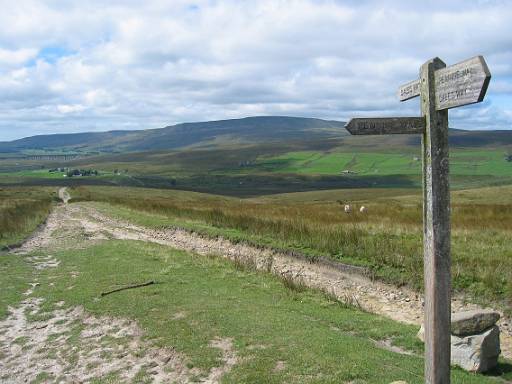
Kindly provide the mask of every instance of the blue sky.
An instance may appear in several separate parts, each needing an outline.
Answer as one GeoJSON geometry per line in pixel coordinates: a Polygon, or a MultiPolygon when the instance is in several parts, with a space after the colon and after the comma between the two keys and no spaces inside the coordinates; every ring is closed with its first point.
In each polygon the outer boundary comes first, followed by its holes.
{"type": "Polygon", "coordinates": [[[417,99],[399,104],[396,95],[397,86],[417,77],[419,65],[437,55],[449,65],[479,54],[484,55],[493,76],[485,101],[476,105],[450,110],[451,127],[467,129],[512,129],[512,1],[351,1],[303,0],[219,1],[209,0],[187,1],[29,1],[5,1],[0,17],[0,142],[37,134],[155,128],[181,122],[231,118],[258,115],[288,115],[343,120],[358,116],[420,115],[417,99]]]}

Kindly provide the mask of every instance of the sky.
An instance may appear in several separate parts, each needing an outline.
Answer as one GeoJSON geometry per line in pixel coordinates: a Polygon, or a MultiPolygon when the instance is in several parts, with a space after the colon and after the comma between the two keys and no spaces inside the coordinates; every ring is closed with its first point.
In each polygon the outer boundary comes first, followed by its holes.
{"type": "Polygon", "coordinates": [[[450,65],[477,55],[484,55],[492,75],[486,99],[481,103],[450,110],[450,127],[465,129],[512,129],[512,1],[421,1],[249,0],[82,1],[49,1],[0,0],[0,142],[40,134],[156,128],[182,122],[202,121],[264,115],[303,116],[345,121],[352,117],[393,116],[420,116],[418,98],[400,104],[396,92],[400,85],[417,78],[420,64],[436,56],[450,65]]]}

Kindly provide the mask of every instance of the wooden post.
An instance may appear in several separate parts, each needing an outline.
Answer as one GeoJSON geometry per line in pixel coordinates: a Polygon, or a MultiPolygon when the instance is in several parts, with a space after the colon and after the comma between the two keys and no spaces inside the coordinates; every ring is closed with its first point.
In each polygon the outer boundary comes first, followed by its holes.
{"type": "Polygon", "coordinates": [[[435,77],[434,72],[447,66],[439,58],[435,58],[422,65],[420,72],[420,87],[421,109],[422,114],[425,118],[426,126],[422,140],[424,205],[423,209],[424,233],[424,274],[425,296],[424,321],[425,331],[425,384],[450,384],[450,358],[451,288],[450,259],[450,211],[448,133],[448,110],[436,110],[435,83],[435,77]]]}
{"type": "Polygon", "coordinates": [[[425,383],[430,384],[450,384],[451,324],[450,222],[448,131],[448,109],[483,101],[491,78],[486,62],[482,56],[477,56],[448,67],[438,57],[427,62],[420,68],[420,78],[409,82],[401,86],[398,91],[399,101],[405,101],[420,95],[422,117],[374,118],[354,118],[345,126],[352,135],[399,134],[422,134],[423,180],[424,277],[425,293],[424,323],[425,329],[425,383]]]}

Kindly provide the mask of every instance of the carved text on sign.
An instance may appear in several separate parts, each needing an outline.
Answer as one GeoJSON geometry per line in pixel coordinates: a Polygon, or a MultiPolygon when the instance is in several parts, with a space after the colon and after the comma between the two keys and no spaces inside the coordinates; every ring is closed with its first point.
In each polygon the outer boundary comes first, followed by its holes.
{"type": "Polygon", "coordinates": [[[392,134],[416,134],[423,133],[425,126],[425,119],[422,117],[400,117],[396,118],[352,118],[346,126],[346,128],[352,135],[369,135],[392,134]]]}
{"type": "Polygon", "coordinates": [[[466,68],[462,70],[457,70],[451,73],[445,74],[442,75],[438,77],[437,82],[440,84],[460,79],[460,78],[467,77],[471,75],[471,68],[466,68]]]}
{"type": "Polygon", "coordinates": [[[440,103],[446,102],[452,100],[457,100],[457,99],[465,97],[469,89],[465,88],[461,89],[444,93],[439,94],[438,99],[440,103]]]}
{"type": "Polygon", "coordinates": [[[436,109],[440,110],[452,108],[479,102],[484,98],[491,76],[486,64],[482,56],[477,56],[472,58],[450,66],[435,71],[435,95],[436,109]]]}
{"type": "MultiPolygon", "coordinates": [[[[486,63],[482,56],[477,56],[461,62],[435,71],[435,96],[436,110],[442,110],[457,107],[474,103],[481,102],[485,95],[491,76],[486,63]]],[[[420,80],[414,80],[401,86],[398,91],[398,97],[400,101],[405,101],[420,95],[420,80]]]]}
{"type": "Polygon", "coordinates": [[[420,85],[419,80],[415,80],[405,84],[399,88],[399,94],[398,94],[400,101],[404,101],[419,96],[420,92],[420,85]]]}

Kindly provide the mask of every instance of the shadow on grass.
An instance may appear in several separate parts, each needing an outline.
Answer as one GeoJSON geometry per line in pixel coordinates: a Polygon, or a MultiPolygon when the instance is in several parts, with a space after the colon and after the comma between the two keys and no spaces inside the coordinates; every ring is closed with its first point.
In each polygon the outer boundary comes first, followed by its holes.
{"type": "Polygon", "coordinates": [[[506,380],[508,383],[512,378],[512,362],[503,360],[500,359],[500,360],[497,366],[493,369],[485,374],[485,376],[495,377],[499,377],[506,380]]]}

